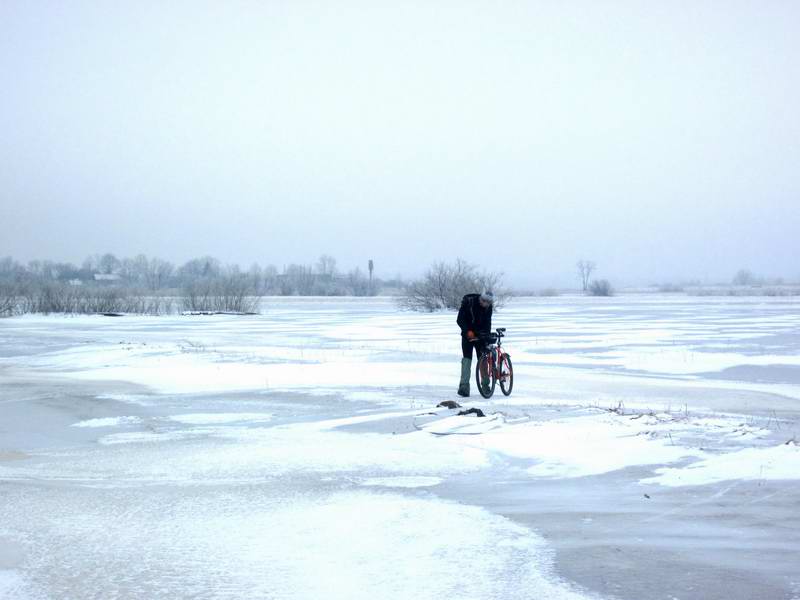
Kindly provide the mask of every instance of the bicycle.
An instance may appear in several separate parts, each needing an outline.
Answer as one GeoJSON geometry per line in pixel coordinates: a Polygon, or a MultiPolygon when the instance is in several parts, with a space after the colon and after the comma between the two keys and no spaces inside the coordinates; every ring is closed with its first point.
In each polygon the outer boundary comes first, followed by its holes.
{"type": "Polygon", "coordinates": [[[510,356],[502,347],[501,338],[505,336],[506,328],[497,328],[495,333],[483,334],[472,342],[483,341],[486,345],[485,352],[479,357],[475,373],[477,386],[481,396],[487,399],[493,395],[497,383],[499,382],[502,393],[506,396],[510,396],[513,386],[513,368],[510,356]]]}

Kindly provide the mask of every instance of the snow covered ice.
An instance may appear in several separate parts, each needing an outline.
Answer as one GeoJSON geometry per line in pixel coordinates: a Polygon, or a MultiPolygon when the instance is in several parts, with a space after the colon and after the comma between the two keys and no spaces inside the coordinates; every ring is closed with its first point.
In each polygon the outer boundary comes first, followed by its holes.
{"type": "Polygon", "coordinates": [[[624,296],[611,299],[572,298],[518,299],[496,314],[515,366],[514,394],[464,403],[481,408],[491,418],[459,417],[436,404],[455,397],[460,346],[453,313],[419,314],[399,312],[390,299],[266,299],[261,316],[98,317],[26,316],[0,322],[0,598],[551,598],[794,598],[800,594],[795,558],[800,550],[798,410],[800,403],[800,302],[779,298],[737,299],[624,296]]]}

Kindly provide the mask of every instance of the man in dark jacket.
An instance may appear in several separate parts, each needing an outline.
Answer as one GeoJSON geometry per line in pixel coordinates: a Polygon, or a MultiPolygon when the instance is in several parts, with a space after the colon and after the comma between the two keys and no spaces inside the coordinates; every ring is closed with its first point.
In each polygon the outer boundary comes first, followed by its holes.
{"type": "Polygon", "coordinates": [[[468,294],[463,297],[457,318],[457,323],[461,330],[462,344],[461,376],[457,394],[463,397],[469,397],[471,388],[469,384],[473,351],[474,346],[479,358],[485,350],[486,345],[478,339],[481,334],[487,334],[491,332],[491,322],[494,299],[492,291],[485,291],[480,294],[468,294]]]}

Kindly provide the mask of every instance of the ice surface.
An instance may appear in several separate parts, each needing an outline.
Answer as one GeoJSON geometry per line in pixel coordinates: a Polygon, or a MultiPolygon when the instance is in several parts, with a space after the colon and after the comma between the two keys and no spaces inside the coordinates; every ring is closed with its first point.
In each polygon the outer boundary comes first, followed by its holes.
{"type": "Polygon", "coordinates": [[[26,583],[20,572],[15,570],[0,569],[0,599],[5,600],[34,600],[27,589],[26,583]]]}
{"type": "Polygon", "coordinates": [[[341,473],[378,470],[405,475],[435,475],[473,471],[489,464],[486,452],[477,448],[440,444],[436,438],[423,432],[401,435],[370,433],[351,433],[338,429],[344,426],[400,416],[410,417],[416,410],[268,427],[244,426],[234,423],[216,426],[190,426],[160,431],[151,430],[106,434],[99,439],[100,444],[108,447],[98,451],[96,447],[69,449],[47,454],[49,461],[27,464],[0,465],[0,477],[48,479],[57,481],[114,482],[127,486],[134,482],[144,483],[219,484],[247,481],[257,482],[292,473],[341,473]]]}
{"type": "Polygon", "coordinates": [[[439,477],[416,477],[410,476],[404,477],[400,476],[398,477],[379,477],[369,478],[362,481],[360,485],[367,486],[377,486],[390,487],[407,488],[428,487],[435,486],[441,483],[443,479],[439,477]]]}
{"type": "MultiPolygon", "coordinates": [[[[233,598],[388,598],[547,598],[571,600],[588,597],[552,575],[552,554],[540,538],[527,528],[478,508],[421,496],[359,490],[309,493],[285,497],[268,492],[264,494],[237,493],[235,504],[229,493],[181,497],[153,495],[147,500],[134,493],[127,510],[106,511],[103,503],[84,497],[79,511],[69,503],[58,518],[36,532],[32,541],[42,545],[35,558],[36,574],[28,583],[55,598],[183,598],[188,597],[233,598]]],[[[45,500],[23,511],[28,516],[56,508],[45,500]]]]}
{"type": "Polygon", "coordinates": [[[536,522],[524,525],[489,511],[496,488],[473,491],[474,504],[444,500],[444,492],[491,474],[499,486],[578,485],[578,478],[627,478],[640,500],[640,483],[674,492],[724,481],[779,481],[800,479],[799,447],[775,441],[792,437],[784,416],[796,410],[800,385],[762,376],[775,365],[798,366],[800,314],[797,304],[783,300],[611,299],[607,302],[559,298],[515,301],[496,314],[496,325],[509,327],[504,344],[511,353],[517,378],[511,398],[469,399],[490,417],[457,417],[434,408],[441,399],[453,399],[459,371],[460,346],[453,314],[401,314],[388,300],[270,300],[261,316],[74,318],[33,316],[3,320],[0,368],[40,392],[4,385],[1,412],[13,404],[43,442],[16,452],[16,432],[0,431],[0,522],[8,539],[22,549],[23,562],[0,570],[0,597],[44,598],[353,598],[581,598],[585,594],[554,574],[552,546],[536,533],[536,522]],[[758,367],[759,378],[748,379],[749,367],[758,367]],[[42,411],[29,418],[25,406],[42,411]]]}
{"type": "Polygon", "coordinates": [[[187,414],[175,415],[168,417],[171,421],[192,425],[217,424],[250,422],[254,423],[270,421],[273,415],[269,413],[195,413],[193,414],[187,414]]]}

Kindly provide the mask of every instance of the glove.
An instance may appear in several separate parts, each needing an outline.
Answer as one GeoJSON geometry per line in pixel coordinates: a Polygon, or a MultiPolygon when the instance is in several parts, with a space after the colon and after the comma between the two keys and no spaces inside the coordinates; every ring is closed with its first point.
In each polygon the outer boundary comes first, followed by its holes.
{"type": "Polygon", "coordinates": [[[472,340],[476,338],[476,337],[475,333],[471,330],[466,331],[466,335],[469,340],[472,340]]]}

